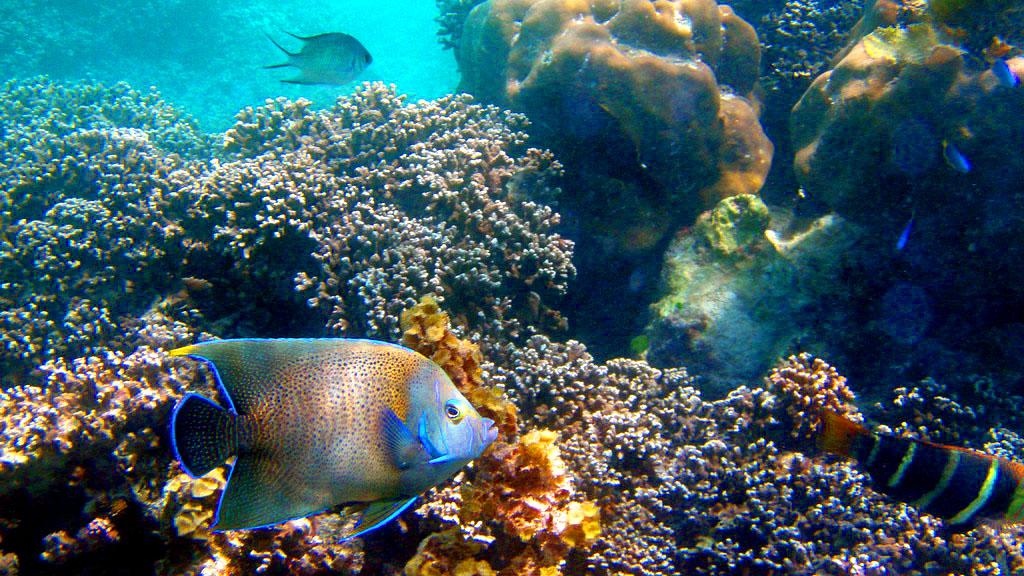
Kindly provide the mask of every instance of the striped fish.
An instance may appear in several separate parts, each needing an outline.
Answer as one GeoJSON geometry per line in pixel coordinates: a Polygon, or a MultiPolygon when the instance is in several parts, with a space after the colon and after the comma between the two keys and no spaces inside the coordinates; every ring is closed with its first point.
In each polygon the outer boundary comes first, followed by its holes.
{"type": "Polygon", "coordinates": [[[955,531],[968,530],[983,522],[1018,523],[1024,519],[1024,465],[974,450],[870,432],[864,427],[834,413],[825,413],[823,430],[819,439],[819,446],[829,452],[854,458],[865,468],[880,492],[912,505],[922,511],[944,519],[949,527],[955,531]]]}

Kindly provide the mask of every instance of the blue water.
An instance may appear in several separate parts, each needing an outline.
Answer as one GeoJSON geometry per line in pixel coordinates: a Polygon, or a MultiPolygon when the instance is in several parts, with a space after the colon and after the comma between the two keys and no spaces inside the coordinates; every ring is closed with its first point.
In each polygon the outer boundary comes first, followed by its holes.
{"type": "Polygon", "coordinates": [[[277,96],[304,97],[320,105],[332,103],[337,96],[350,92],[353,86],[295,86],[278,82],[295,74],[294,70],[263,70],[261,66],[283,62],[283,56],[265,36],[268,32],[287,48],[298,50],[298,42],[281,31],[307,36],[329,32],[346,32],[358,38],[374,56],[374,64],[355,81],[384,80],[414,98],[433,98],[453,90],[458,82],[452,51],[444,51],[436,39],[436,7],[429,1],[403,0],[383,2],[356,0],[317,2],[206,2],[191,0],[140,3],[129,0],[96,3],[74,0],[57,3],[28,0],[0,3],[0,47],[0,78],[45,74],[55,79],[74,80],[89,78],[107,83],[126,81],[140,90],[154,85],[165,98],[194,115],[208,132],[226,129],[239,109],[277,96]]]}

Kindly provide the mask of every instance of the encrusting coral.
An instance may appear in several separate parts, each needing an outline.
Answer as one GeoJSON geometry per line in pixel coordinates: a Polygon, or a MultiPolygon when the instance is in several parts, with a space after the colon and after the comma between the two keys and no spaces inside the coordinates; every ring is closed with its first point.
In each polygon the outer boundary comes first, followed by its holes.
{"type": "Polygon", "coordinates": [[[772,146],[758,125],[758,102],[755,94],[760,54],[755,31],[728,8],[710,0],[651,2],[644,0],[575,2],[567,0],[490,0],[475,7],[465,21],[457,55],[462,77],[461,88],[488,102],[500,103],[527,114],[545,143],[551,146],[580,182],[568,188],[567,198],[591,229],[598,229],[618,246],[618,253],[650,249],[675,225],[693,218],[725,196],[759,191],[771,162],[772,146]]]}

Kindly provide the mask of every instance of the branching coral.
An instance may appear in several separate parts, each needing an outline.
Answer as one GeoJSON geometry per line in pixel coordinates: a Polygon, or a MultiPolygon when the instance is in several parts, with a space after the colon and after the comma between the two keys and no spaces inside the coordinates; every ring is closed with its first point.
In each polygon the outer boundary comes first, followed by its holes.
{"type": "Polygon", "coordinates": [[[534,406],[528,423],[554,426],[564,434],[563,454],[568,468],[580,481],[579,490],[602,503],[602,518],[609,518],[586,563],[597,574],[708,574],[741,573],[819,574],[886,573],[927,574],[949,570],[955,573],[986,573],[999,558],[1016,567],[1022,550],[1012,536],[994,538],[988,528],[948,539],[941,534],[941,521],[877,494],[855,464],[790,450],[790,414],[799,414],[812,391],[826,404],[850,409],[842,377],[826,364],[801,355],[780,365],[773,375],[786,394],[741,387],[717,402],[703,400],[683,371],[658,371],[640,362],[620,360],[596,365],[579,343],[557,344],[537,336],[501,366],[484,366],[494,380],[503,382],[520,404],[534,406]]]}
{"type": "Polygon", "coordinates": [[[174,190],[187,175],[188,164],[181,157],[203,155],[210,145],[189,118],[169,106],[155,94],[142,95],[121,84],[110,89],[99,85],[63,86],[41,79],[6,83],[0,94],[0,120],[5,128],[0,139],[0,261],[0,370],[14,378],[19,372],[56,355],[89,352],[110,341],[117,333],[116,324],[122,314],[140,315],[167,284],[174,265],[167,262],[167,253],[180,237],[181,229],[164,215],[174,190]]]}
{"type": "Polygon", "coordinates": [[[824,411],[845,415],[854,421],[862,420],[854,404],[855,396],[843,377],[831,366],[819,358],[814,358],[805,352],[799,355],[794,355],[776,365],[766,378],[766,387],[782,398],[793,437],[807,439],[816,437],[821,430],[821,419],[824,411]]]}
{"type": "Polygon", "coordinates": [[[318,264],[309,270],[300,262],[293,268],[298,289],[325,315],[332,330],[391,338],[399,337],[399,314],[422,294],[432,294],[473,327],[492,334],[528,332],[530,325],[558,322],[557,315],[547,307],[559,300],[575,271],[570,261],[572,243],[552,232],[559,218],[552,210],[529,199],[544,196],[559,168],[549,153],[524,148],[523,117],[472,104],[467,96],[454,96],[407,106],[391,87],[367,85],[326,112],[312,113],[304,102],[276,102],[241,113],[235,127],[226,134],[227,149],[240,155],[239,161],[223,167],[198,193],[205,200],[194,211],[194,227],[211,226],[244,257],[275,239],[299,238],[313,243],[312,256],[318,264]],[[535,314],[522,318],[517,299],[531,292],[544,302],[535,314]],[[254,194],[261,202],[237,207],[232,197],[254,194]]]}

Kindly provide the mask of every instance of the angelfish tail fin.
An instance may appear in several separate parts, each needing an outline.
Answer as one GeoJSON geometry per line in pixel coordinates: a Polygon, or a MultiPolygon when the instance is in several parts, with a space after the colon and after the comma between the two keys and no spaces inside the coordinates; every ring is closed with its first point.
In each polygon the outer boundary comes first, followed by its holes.
{"type": "Polygon", "coordinates": [[[225,409],[212,401],[197,394],[187,394],[176,406],[172,415],[170,432],[173,452],[187,474],[193,477],[203,476],[211,470],[221,465],[237,452],[236,417],[225,409]]]}
{"type": "Polygon", "coordinates": [[[822,419],[822,429],[818,437],[818,447],[827,452],[843,456],[851,456],[854,442],[857,438],[867,433],[867,429],[863,426],[852,421],[840,414],[830,411],[823,411],[821,415],[822,419]]]}

